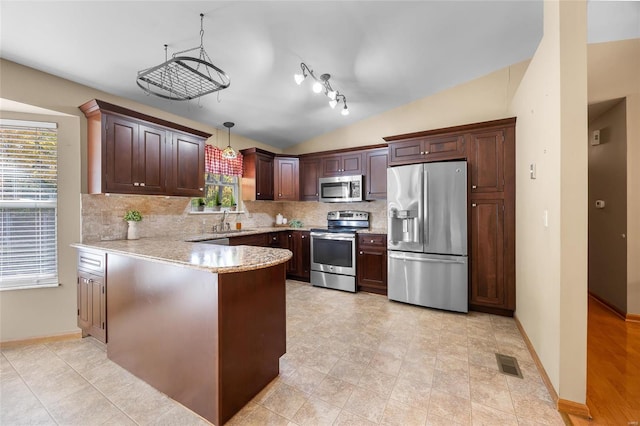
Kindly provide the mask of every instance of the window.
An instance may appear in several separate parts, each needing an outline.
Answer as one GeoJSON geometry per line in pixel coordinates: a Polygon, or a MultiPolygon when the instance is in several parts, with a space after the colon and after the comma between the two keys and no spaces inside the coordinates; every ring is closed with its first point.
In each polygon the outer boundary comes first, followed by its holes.
{"type": "Polygon", "coordinates": [[[243,159],[240,153],[236,159],[231,160],[222,158],[221,153],[222,149],[209,145],[205,145],[205,204],[208,208],[219,206],[225,208],[229,208],[237,204],[239,197],[239,181],[238,177],[242,175],[243,159]]]}
{"type": "Polygon", "coordinates": [[[52,286],[58,286],[57,249],[57,127],[55,123],[34,122],[0,119],[0,290],[52,286]]]}

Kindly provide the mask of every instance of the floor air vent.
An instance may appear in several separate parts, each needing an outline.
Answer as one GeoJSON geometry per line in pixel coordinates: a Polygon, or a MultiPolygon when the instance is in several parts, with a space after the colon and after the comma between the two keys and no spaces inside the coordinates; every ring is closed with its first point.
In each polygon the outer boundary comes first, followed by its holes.
{"type": "Polygon", "coordinates": [[[496,358],[498,365],[500,371],[504,374],[521,378],[523,377],[515,357],[505,355],[496,353],[496,358]]]}

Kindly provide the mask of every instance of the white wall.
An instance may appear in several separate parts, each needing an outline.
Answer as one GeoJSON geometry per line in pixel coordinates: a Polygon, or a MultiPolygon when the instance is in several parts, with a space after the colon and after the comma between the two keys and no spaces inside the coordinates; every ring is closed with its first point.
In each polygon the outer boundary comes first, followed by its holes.
{"type": "Polygon", "coordinates": [[[586,390],[587,204],[587,151],[585,142],[587,129],[586,60],[586,2],[544,1],[544,36],[514,97],[510,110],[517,116],[516,175],[516,250],[517,314],[560,398],[580,403],[586,402],[586,390]],[[537,179],[529,180],[528,169],[531,162],[537,165],[537,179]],[[548,219],[548,226],[544,222],[545,212],[548,219]]]}

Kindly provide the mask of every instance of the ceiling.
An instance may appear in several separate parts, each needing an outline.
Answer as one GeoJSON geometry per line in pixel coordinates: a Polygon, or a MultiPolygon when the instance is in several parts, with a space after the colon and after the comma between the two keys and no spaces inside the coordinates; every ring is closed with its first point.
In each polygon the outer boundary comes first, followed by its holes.
{"type": "MultiPolygon", "coordinates": [[[[542,1],[194,1],[0,1],[0,53],[3,58],[119,96],[219,128],[226,121],[236,122],[233,132],[278,148],[285,148],[532,57],[542,35],[542,1]],[[230,75],[231,85],[227,89],[189,101],[171,101],[147,94],[135,84],[138,71],[160,64],[165,60],[164,44],[168,44],[169,54],[200,45],[200,12],[205,14],[203,45],[213,63],[230,75]],[[316,74],[331,73],[331,85],[346,96],[350,114],[342,117],[338,108],[331,110],[326,97],[312,93],[310,79],[297,86],[292,74],[300,72],[300,62],[305,62],[316,74]]],[[[589,2],[589,42],[640,37],[640,2],[589,2]]]]}

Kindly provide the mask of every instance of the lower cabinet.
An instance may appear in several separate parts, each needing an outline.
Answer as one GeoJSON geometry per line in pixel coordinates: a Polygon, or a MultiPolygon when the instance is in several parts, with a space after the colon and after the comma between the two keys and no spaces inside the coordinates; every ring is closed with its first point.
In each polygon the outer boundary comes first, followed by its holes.
{"type": "Polygon", "coordinates": [[[385,295],[387,295],[387,249],[386,234],[358,234],[356,264],[356,274],[357,290],[385,295]]]}
{"type": "Polygon", "coordinates": [[[280,233],[280,247],[290,249],[293,254],[292,258],[288,261],[286,268],[287,277],[298,280],[308,282],[310,281],[310,235],[309,231],[289,230],[280,233]]]}
{"type": "Polygon", "coordinates": [[[104,253],[91,252],[85,251],[79,251],[78,259],[77,280],[77,326],[81,328],[83,337],[90,335],[105,343],[107,342],[106,296],[106,282],[104,274],[104,269],[106,257],[104,253]]]}
{"type": "Polygon", "coordinates": [[[261,234],[256,234],[237,236],[229,238],[229,246],[245,245],[254,246],[267,247],[271,246],[270,241],[269,234],[265,233],[259,233],[261,234]]]}
{"type": "Polygon", "coordinates": [[[512,274],[507,267],[510,263],[509,258],[508,242],[505,224],[505,204],[503,199],[471,199],[470,265],[470,308],[492,313],[509,315],[515,308],[515,295],[513,291],[512,274]]]}

